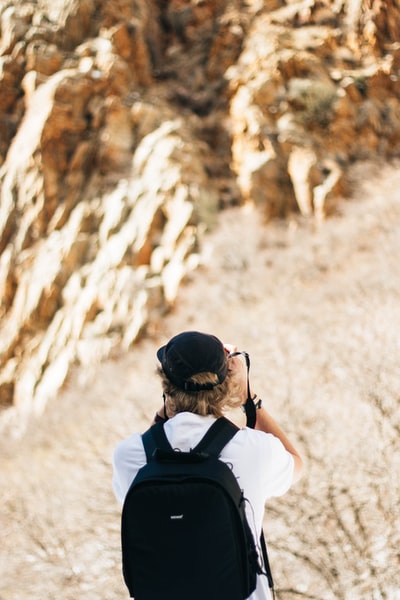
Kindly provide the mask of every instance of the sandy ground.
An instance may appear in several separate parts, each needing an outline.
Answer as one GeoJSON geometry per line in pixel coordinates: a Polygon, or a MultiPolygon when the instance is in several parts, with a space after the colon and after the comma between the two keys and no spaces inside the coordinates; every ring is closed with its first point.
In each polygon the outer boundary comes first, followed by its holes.
{"type": "Polygon", "coordinates": [[[147,337],[126,355],[108,361],[91,371],[76,370],[59,398],[50,405],[41,420],[33,424],[23,441],[1,440],[0,479],[2,494],[0,564],[0,600],[115,600],[127,597],[120,573],[119,534],[119,509],[111,490],[111,454],[116,441],[146,427],[161,399],[155,368],[155,350],[170,337],[185,328],[210,332],[250,353],[252,385],[303,453],[307,464],[306,477],[284,497],[273,501],[267,507],[265,527],[279,600],[303,598],[357,600],[400,600],[399,560],[400,522],[398,509],[400,460],[399,434],[400,366],[400,166],[361,166],[354,171],[355,185],[353,200],[341,203],[339,214],[320,225],[297,218],[264,226],[256,209],[230,209],[223,214],[219,227],[206,238],[201,267],[186,281],[174,310],[159,323],[152,323],[147,337]]]}

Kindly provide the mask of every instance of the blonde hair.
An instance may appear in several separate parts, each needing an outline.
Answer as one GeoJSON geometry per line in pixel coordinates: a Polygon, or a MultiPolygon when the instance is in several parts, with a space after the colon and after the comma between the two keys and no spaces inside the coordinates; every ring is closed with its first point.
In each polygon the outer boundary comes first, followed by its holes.
{"type": "Polygon", "coordinates": [[[166,396],[166,406],[167,414],[171,415],[183,412],[191,412],[203,416],[212,415],[218,418],[222,416],[225,410],[238,407],[242,402],[239,392],[240,388],[235,376],[235,371],[228,371],[226,378],[222,383],[218,384],[218,377],[213,373],[205,372],[197,374],[188,379],[188,381],[201,384],[211,383],[216,384],[211,390],[187,391],[180,389],[169,380],[161,368],[158,368],[158,373],[161,378],[161,382],[163,391],[166,396]]]}

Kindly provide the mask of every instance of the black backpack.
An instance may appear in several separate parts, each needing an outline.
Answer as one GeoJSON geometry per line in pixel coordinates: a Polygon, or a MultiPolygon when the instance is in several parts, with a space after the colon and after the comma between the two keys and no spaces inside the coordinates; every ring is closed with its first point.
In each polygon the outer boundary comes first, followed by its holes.
{"type": "MultiPolygon", "coordinates": [[[[189,452],[174,451],[165,434],[162,423],[154,424],[142,437],[148,463],[140,469],[125,498],[122,513],[121,532],[123,576],[131,597],[137,600],[244,600],[255,590],[257,573],[261,572],[253,537],[245,515],[245,499],[231,468],[218,458],[222,449],[239,429],[224,417],[214,422],[198,445],[189,452]]],[[[263,543],[264,566],[267,571],[270,588],[273,584],[263,543]]]]}

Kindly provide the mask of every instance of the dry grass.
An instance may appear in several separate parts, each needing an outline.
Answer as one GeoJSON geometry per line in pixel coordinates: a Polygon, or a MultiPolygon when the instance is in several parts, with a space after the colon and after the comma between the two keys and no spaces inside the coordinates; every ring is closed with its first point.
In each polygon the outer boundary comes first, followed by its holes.
{"type": "Polygon", "coordinates": [[[203,266],[184,287],[175,310],[160,324],[155,324],[146,340],[120,359],[109,361],[91,374],[76,372],[64,392],[21,441],[2,440],[1,477],[2,493],[0,568],[0,600],[115,600],[127,597],[120,575],[119,550],[119,509],[110,490],[112,448],[120,438],[145,427],[160,400],[158,381],[153,375],[155,365],[154,348],[181,329],[194,328],[212,332],[250,352],[252,384],[300,447],[307,460],[307,475],[286,497],[270,502],[266,515],[266,531],[279,600],[315,599],[322,600],[400,600],[399,565],[400,532],[398,506],[399,493],[400,373],[398,361],[400,347],[400,172],[393,167],[374,168],[366,164],[355,171],[354,199],[341,206],[341,213],[318,227],[298,219],[261,226],[260,216],[250,210],[234,209],[224,213],[220,227],[208,237],[203,266]]]}

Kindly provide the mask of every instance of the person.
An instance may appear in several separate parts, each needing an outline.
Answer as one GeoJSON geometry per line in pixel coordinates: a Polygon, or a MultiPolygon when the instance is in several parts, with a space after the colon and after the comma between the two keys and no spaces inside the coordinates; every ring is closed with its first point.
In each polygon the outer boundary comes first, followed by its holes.
{"type": "MultiPolygon", "coordinates": [[[[157,351],[163,396],[163,404],[157,412],[154,421],[163,421],[166,435],[173,448],[188,451],[199,442],[213,422],[219,417],[233,415],[238,407],[243,406],[249,394],[257,407],[255,429],[243,426],[223,449],[220,459],[230,465],[246,497],[246,515],[255,540],[260,539],[264,514],[265,502],[270,498],[283,495],[302,475],[303,463],[298,452],[262,402],[249,386],[247,365],[243,355],[234,345],[224,344],[214,335],[193,331],[184,331],[173,338],[157,351]]],[[[117,499],[122,503],[136,474],[147,461],[140,433],[135,432],[132,436],[118,443],[113,454],[113,488],[117,499]]],[[[266,600],[270,598],[267,579],[264,575],[257,575],[257,588],[250,596],[250,600],[266,600]]]]}

